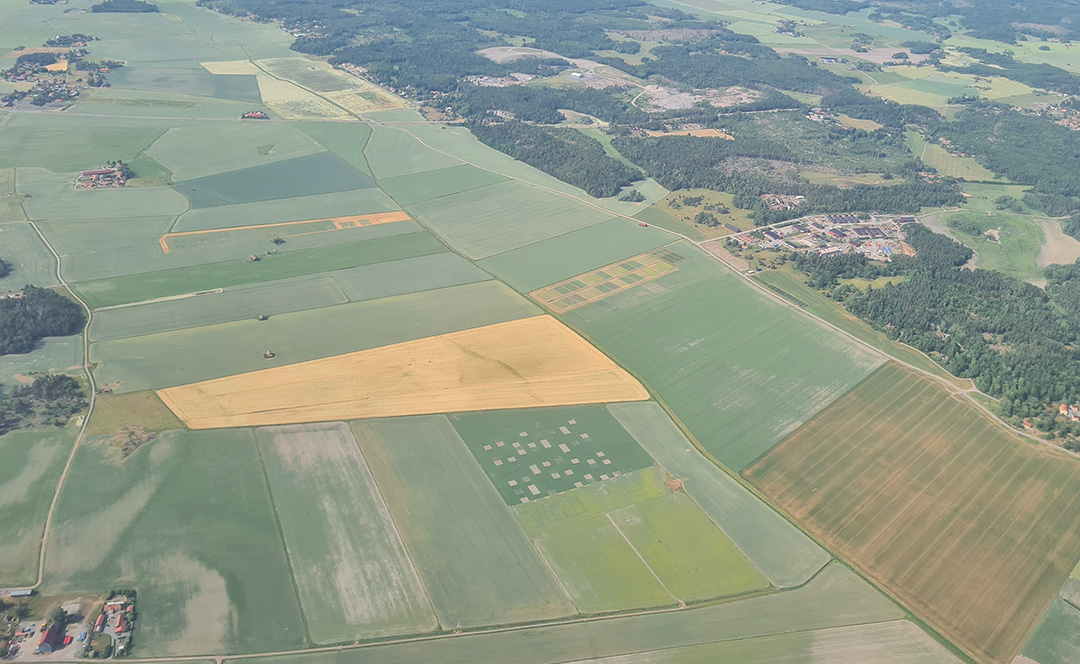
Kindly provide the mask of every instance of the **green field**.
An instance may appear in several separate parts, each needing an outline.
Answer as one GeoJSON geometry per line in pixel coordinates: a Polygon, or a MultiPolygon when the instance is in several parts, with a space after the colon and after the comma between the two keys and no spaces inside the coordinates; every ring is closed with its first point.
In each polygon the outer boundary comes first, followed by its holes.
{"type": "Polygon", "coordinates": [[[11,273],[0,279],[0,293],[17,291],[27,284],[45,287],[57,284],[56,269],[56,260],[28,223],[6,223],[0,225],[0,244],[3,248],[0,252],[0,257],[12,266],[11,273]]]}
{"type": "Polygon", "coordinates": [[[99,364],[94,374],[100,381],[119,382],[122,392],[155,389],[316,359],[540,314],[536,307],[497,281],[490,281],[444,289],[274,316],[265,321],[249,319],[229,323],[94,343],[91,347],[91,360],[99,364]],[[273,360],[264,359],[263,352],[269,349],[277,355],[273,360]]]}
{"type": "Polygon", "coordinates": [[[200,69],[161,67],[126,67],[112,72],[109,78],[111,84],[118,89],[130,89],[168,93],[177,93],[187,95],[258,104],[262,102],[255,76],[251,75],[214,75],[200,69]]]}
{"type": "Polygon", "coordinates": [[[380,179],[379,186],[399,204],[408,205],[438,198],[506,181],[505,177],[467,165],[459,165],[446,168],[390,178],[380,179]]]}
{"type": "Polygon", "coordinates": [[[174,188],[192,200],[192,207],[199,208],[230,204],[238,204],[330,193],[373,187],[374,183],[366,174],[353,168],[344,160],[329,152],[320,152],[269,164],[250,167],[184,181],[174,188]]]}
{"type": "Polygon", "coordinates": [[[980,212],[961,212],[940,217],[950,232],[962,242],[977,252],[977,267],[994,270],[1023,279],[1039,278],[1042,273],[1038,260],[1044,239],[1042,230],[1028,218],[1006,212],[996,211],[980,212]],[[968,227],[979,228],[980,234],[970,233],[968,227]]]}
{"type": "Polygon", "coordinates": [[[90,327],[90,340],[97,341],[144,335],[175,330],[193,328],[246,319],[318,308],[345,303],[348,299],[331,276],[314,276],[241,287],[218,293],[156,302],[100,311],[96,313],[90,327]]]}
{"type": "Polygon", "coordinates": [[[365,148],[371,134],[371,128],[368,124],[354,123],[299,122],[292,125],[306,134],[325,148],[338,156],[355,168],[370,176],[372,172],[364,153],[365,148]]]}
{"type": "Polygon", "coordinates": [[[933,168],[943,177],[952,177],[974,181],[986,181],[998,179],[994,172],[987,169],[972,157],[955,157],[942,147],[936,144],[928,143],[924,147],[921,157],[924,163],[933,168]]]}
{"type": "Polygon", "coordinates": [[[1021,649],[1020,654],[1039,664],[1071,664],[1080,660],[1080,610],[1059,597],[1055,599],[1035,630],[1021,649]]]}
{"type": "Polygon", "coordinates": [[[31,197],[22,203],[28,217],[33,220],[77,220],[81,221],[102,219],[141,218],[156,216],[176,216],[188,210],[189,204],[185,197],[170,187],[129,187],[115,189],[77,190],[72,186],[73,175],[69,173],[55,174],[40,168],[18,168],[16,174],[17,189],[20,195],[31,197]]]}
{"type": "Polygon", "coordinates": [[[512,518],[501,498],[488,482],[446,417],[432,416],[353,422],[353,429],[434,606],[443,629],[553,618],[573,613],[569,599],[512,518]]]}
{"type": "Polygon", "coordinates": [[[442,288],[488,280],[492,277],[486,272],[456,254],[446,252],[336,271],[332,276],[348,298],[354,302],[442,288]]]}
{"type": "Polygon", "coordinates": [[[832,559],[829,554],[784,518],[761,501],[735,479],[693,450],[690,443],[661,408],[653,402],[611,405],[607,408],[642,445],[665,471],[683,482],[683,489],[724,532],[763,574],[777,587],[786,588],[804,583],[832,559]]]}
{"type": "Polygon", "coordinates": [[[42,340],[34,351],[28,354],[13,354],[0,356],[0,384],[10,385],[33,373],[59,373],[78,374],[82,373],[83,347],[81,335],[62,337],[48,337],[42,340]]]}
{"type": "Polygon", "coordinates": [[[210,432],[167,431],[122,462],[95,438],[83,442],[61,495],[48,548],[44,594],[106,591],[120,584],[139,588],[139,649],[144,656],[233,652],[298,647],[304,644],[303,624],[265,479],[259,465],[253,433],[248,430],[221,430],[210,432]]]}
{"type": "Polygon", "coordinates": [[[650,228],[642,228],[630,220],[614,219],[484,259],[478,264],[521,292],[527,292],[659,247],[677,239],[666,233],[650,228]]]}
{"type": "Polygon", "coordinates": [[[636,442],[602,406],[581,406],[467,413],[452,416],[450,421],[508,505],[514,506],[652,466],[652,461],[636,442]]]}
{"type": "Polygon", "coordinates": [[[484,258],[592,225],[610,218],[610,214],[575,201],[519,182],[505,182],[409,206],[409,210],[449,244],[471,258],[484,258]]]}
{"type": "Polygon", "coordinates": [[[132,160],[165,132],[159,120],[148,124],[131,121],[131,126],[117,126],[113,123],[98,123],[81,118],[57,118],[53,115],[39,120],[40,114],[16,114],[8,120],[0,133],[0,168],[42,167],[57,173],[65,173],[102,167],[105,161],[120,159],[127,161],[132,160]]]}
{"type": "Polygon", "coordinates": [[[285,252],[264,257],[258,262],[251,262],[243,253],[232,261],[80,282],[74,287],[92,308],[139,302],[158,298],[313,274],[441,252],[446,248],[433,237],[425,233],[413,233],[311,249],[285,252]]]}
{"type": "Polygon", "coordinates": [[[837,336],[824,334],[819,325],[753,291],[736,276],[695,248],[681,242],[668,248],[689,260],[679,262],[677,271],[570,311],[565,318],[650,384],[708,452],[733,469],[742,469],[880,364],[880,358],[837,336]]]}
{"type": "MultiPolygon", "coordinates": [[[[259,658],[252,661],[262,664],[404,664],[421,661],[437,661],[447,664],[492,664],[512,658],[520,664],[547,664],[652,652],[659,661],[667,649],[729,641],[734,648],[751,637],[784,634],[792,634],[845,625],[890,622],[905,618],[901,610],[844,567],[833,563],[802,589],[691,610],[543,627],[406,644],[398,644],[361,649],[259,658]]],[[[784,652],[792,662],[813,662],[800,645],[784,652]]],[[[704,659],[705,663],[730,660],[704,659]]],[[[909,652],[910,643],[899,646],[909,652]]]]}
{"type": "Polygon", "coordinates": [[[666,497],[631,506],[608,515],[621,533],[649,565],[666,588],[675,596],[686,602],[699,601],[722,596],[743,594],[764,589],[769,584],[747,559],[686,494],[674,493],[666,497]]]}
{"type": "Polygon", "coordinates": [[[436,626],[435,616],[377,486],[349,428],[341,423],[260,428],[255,435],[284,537],[311,641],[322,644],[432,631],[436,626]]]}
{"type": "Polygon", "coordinates": [[[57,482],[75,438],[76,431],[61,429],[12,431],[0,437],[0,585],[5,587],[34,584],[37,576],[39,552],[45,521],[57,482]]]}
{"type": "Polygon", "coordinates": [[[393,211],[401,209],[379,189],[370,188],[329,194],[295,197],[287,199],[226,206],[219,206],[188,211],[177,220],[174,231],[179,232],[229,228],[286,222],[327,219],[337,217],[393,211]]]}
{"type": "Polygon", "coordinates": [[[129,425],[139,426],[147,431],[159,431],[184,428],[184,425],[160,399],[153,391],[144,391],[124,394],[103,394],[97,397],[94,412],[86,428],[86,436],[115,434],[123,427],[129,425]]]}
{"type": "Polygon", "coordinates": [[[206,123],[190,124],[170,129],[146,150],[146,154],[171,171],[176,182],[277,162],[323,152],[323,148],[306,134],[285,123],[257,122],[239,122],[233,123],[206,123]],[[207,153],[208,146],[212,146],[212,154],[207,153]]]}
{"type": "Polygon", "coordinates": [[[400,129],[382,126],[373,126],[371,136],[364,149],[364,153],[376,178],[383,179],[463,165],[461,160],[435,151],[423,145],[413,136],[400,129]]]}
{"type": "Polygon", "coordinates": [[[21,205],[21,200],[16,196],[15,168],[0,169],[0,222],[24,221],[26,217],[21,205]]]}

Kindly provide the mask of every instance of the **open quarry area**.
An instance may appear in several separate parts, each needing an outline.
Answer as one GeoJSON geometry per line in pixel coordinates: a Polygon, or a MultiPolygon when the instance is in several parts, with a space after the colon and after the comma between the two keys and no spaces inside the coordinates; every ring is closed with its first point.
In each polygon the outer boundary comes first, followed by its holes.
{"type": "MultiPolygon", "coordinates": [[[[1004,50],[941,17],[921,23],[870,0],[832,14],[801,0],[613,0],[464,3],[436,0],[406,20],[401,0],[278,3],[226,0],[0,0],[0,404],[0,661],[59,662],[105,658],[164,664],[585,664],[1075,664],[1080,661],[1080,423],[1080,314],[1080,191],[1057,198],[984,154],[1004,140],[980,124],[970,145],[949,132],[1004,109],[1064,132],[1075,112],[1055,85],[966,70],[1004,50]],[[1024,345],[1043,328],[1054,332],[1041,346],[1024,345]],[[956,314],[958,300],[982,303],[956,314]]],[[[1050,30],[1009,45],[1008,63],[1058,65],[1080,77],[1080,62],[1050,30]]]]}

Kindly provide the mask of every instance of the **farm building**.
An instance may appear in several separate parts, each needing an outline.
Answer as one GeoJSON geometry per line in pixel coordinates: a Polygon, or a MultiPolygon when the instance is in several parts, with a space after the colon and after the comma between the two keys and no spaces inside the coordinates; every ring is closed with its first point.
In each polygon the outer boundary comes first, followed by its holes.
{"type": "Polygon", "coordinates": [[[270,117],[265,113],[261,111],[256,111],[247,112],[241,115],[241,119],[247,119],[266,120],[270,117]]]}
{"type": "Polygon", "coordinates": [[[48,626],[42,634],[41,638],[35,652],[42,654],[47,654],[53,652],[54,647],[59,639],[61,631],[56,623],[48,626]]]}

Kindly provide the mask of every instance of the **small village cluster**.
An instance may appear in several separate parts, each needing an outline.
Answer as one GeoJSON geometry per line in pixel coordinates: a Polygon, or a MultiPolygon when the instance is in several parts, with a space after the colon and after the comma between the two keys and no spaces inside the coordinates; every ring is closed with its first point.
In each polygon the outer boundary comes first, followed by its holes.
{"type": "MultiPolygon", "coordinates": [[[[762,249],[787,250],[828,255],[852,252],[861,253],[874,260],[890,260],[895,253],[913,255],[913,251],[901,238],[901,229],[904,224],[915,222],[916,218],[907,216],[882,218],[874,217],[862,219],[853,214],[811,216],[784,226],[746,232],[732,236],[732,240],[744,247],[756,247],[762,249]]],[[[734,226],[724,225],[735,232],[734,226]]]]}

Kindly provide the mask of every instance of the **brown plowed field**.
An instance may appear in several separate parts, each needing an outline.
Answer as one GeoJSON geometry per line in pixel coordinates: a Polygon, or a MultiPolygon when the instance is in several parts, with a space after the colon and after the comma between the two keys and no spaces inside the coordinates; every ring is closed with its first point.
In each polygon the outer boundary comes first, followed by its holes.
{"type": "Polygon", "coordinates": [[[745,470],[746,477],[842,556],[895,595],[913,611],[981,661],[998,664],[1012,660],[1080,556],[1080,463],[1046,448],[1039,448],[1003,431],[969,404],[956,399],[930,380],[888,364],[745,470]]]}
{"type": "Polygon", "coordinates": [[[550,316],[537,316],[383,347],[160,390],[158,396],[193,429],[313,422],[481,410],[646,400],[650,397],[640,383],[574,332],[550,316]]]}

